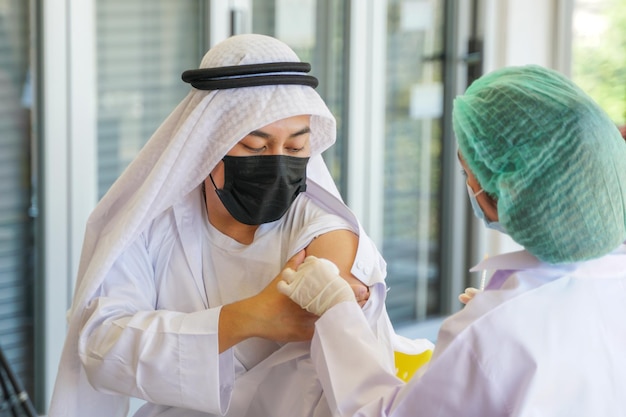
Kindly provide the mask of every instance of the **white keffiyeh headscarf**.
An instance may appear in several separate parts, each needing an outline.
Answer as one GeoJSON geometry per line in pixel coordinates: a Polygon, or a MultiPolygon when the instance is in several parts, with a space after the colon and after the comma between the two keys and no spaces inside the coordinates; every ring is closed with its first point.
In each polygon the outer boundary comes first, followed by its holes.
{"type": "MultiPolygon", "coordinates": [[[[99,203],[88,220],[72,307],[69,313],[69,326],[49,415],[51,417],[82,417],[86,406],[99,415],[114,416],[125,415],[128,405],[126,398],[95,392],[87,382],[78,354],[78,340],[83,310],[122,251],[160,214],[199,186],[225,154],[240,140],[250,132],[284,118],[306,114],[311,115],[311,158],[307,170],[307,181],[320,185],[341,201],[328,170],[320,154],[335,142],[336,130],[335,119],[323,101],[313,88],[303,85],[268,85],[264,86],[205,91],[193,88],[157,130],[138,155],[99,203]]],[[[285,44],[273,38],[260,35],[239,35],[230,38],[211,49],[202,60],[201,69],[275,62],[299,62],[297,55],[285,44]]]]}

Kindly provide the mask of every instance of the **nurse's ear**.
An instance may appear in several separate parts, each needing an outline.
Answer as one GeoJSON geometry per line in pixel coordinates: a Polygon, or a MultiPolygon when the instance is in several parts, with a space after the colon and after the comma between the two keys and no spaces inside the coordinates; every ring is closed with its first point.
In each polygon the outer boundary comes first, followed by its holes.
{"type": "Polygon", "coordinates": [[[466,183],[474,194],[476,201],[482,210],[485,216],[489,222],[495,222],[499,221],[497,205],[497,199],[485,192],[480,184],[472,172],[466,164],[460,152],[457,152],[457,156],[465,174],[466,178],[466,183]]]}
{"type": "Polygon", "coordinates": [[[496,198],[490,195],[485,192],[481,193],[484,197],[481,203],[481,199],[477,198],[477,200],[481,206],[486,217],[490,222],[498,222],[499,220],[498,210],[497,206],[498,202],[496,198]]]}

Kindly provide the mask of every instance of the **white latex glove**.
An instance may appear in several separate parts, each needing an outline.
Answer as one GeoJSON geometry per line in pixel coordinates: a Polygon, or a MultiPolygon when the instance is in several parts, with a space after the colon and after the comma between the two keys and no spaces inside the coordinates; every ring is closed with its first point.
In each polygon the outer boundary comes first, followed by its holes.
{"type": "Polygon", "coordinates": [[[316,315],[320,316],[331,307],[343,301],[356,301],[355,295],[351,287],[339,274],[339,270],[336,265],[329,260],[308,255],[296,271],[290,268],[284,269],[282,273],[282,281],[277,282],[278,290],[308,311],[316,315]]]}
{"type": "Polygon", "coordinates": [[[466,304],[472,299],[473,299],[475,295],[481,292],[481,290],[471,287],[467,287],[462,295],[461,293],[458,298],[461,303],[466,304]]]}

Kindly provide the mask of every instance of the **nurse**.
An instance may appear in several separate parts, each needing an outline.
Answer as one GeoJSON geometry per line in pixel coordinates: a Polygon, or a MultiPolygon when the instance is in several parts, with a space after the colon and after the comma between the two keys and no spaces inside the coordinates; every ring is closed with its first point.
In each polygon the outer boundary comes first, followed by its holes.
{"type": "Polygon", "coordinates": [[[184,72],[183,79],[193,87],[188,95],[158,129],[132,163],[97,206],[88,221],[73,304],[69,314],[69,328],[49,413],[50,417],[107,417],[127,415],[130,396],[146,402],[134,416],[330,416],[329,407],[311,362],[309,345],[316,316],[303,310],[276,289],[276,278],[285,264],[295,268],[304,259],[304,251],[336,262],[380,349],[386,353],[386,366],[391,370],[395,337],[384,306],[385,288],[385,262],[340,197],[320,154],[335,141],[335,119],[314,89],[318,82],[288,46],[274,38],[258,35],[240,35],[229,38],[208,51],[198,69],[184,72]]]}
{"type": "Polygon", "coordinates": [[[332,408],[341,416],[560,416],[623,415],[626,386],[626,329],[624,325],[626,278],[626,239],[626,145],[615,125],[591,98],[560,73],[537,66],[503,68],[481,77],[454,101],[453,117],[460,162],[467,175],[468,194],[479,218],[488,226],[503,230],[526,249],[485,260],[472,270],[496,270],[484,292],[479,292],[461,311],[445,320],[441,328],[431,361],[424,373],[405,384],[386,371],[381,353],[358,305],[350,299],[351,291],[330,261],[309,256],[297,270],[286,270],[278,289],[321,318],[317,321],[312,347],[313,361],[332,408]],[[348,338],[352,343],[336,342],[348,338]]]}

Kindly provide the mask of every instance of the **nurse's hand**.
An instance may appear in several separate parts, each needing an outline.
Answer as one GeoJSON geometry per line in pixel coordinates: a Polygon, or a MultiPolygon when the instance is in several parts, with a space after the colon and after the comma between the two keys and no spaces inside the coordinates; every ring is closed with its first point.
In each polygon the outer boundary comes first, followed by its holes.
{"type": "MultiPolygon", "coordinates": [[[[317,316],[304,310],[288,297],[278,291],[277,285],[281,278],[280,274],[257,295],[223,306],[220,313],[218,331],[219,349],[220,353],[240,342],[251,337],[259,337],[279,342],[307,341],[313,337],[314,326],[317,316]]],[[[303,250],[288,261],[284,268],[296,269],[303,262],[305,255],[303,250]]]]}
{"type": "Polygon", "coordinates": [[[475,295],[482,291],[474,287],[469,287],[465,289],[464,293],[460,294],[458,298],[461,303],[466,304],[471,300],[473,299],[475,295]]]}
{"type": "Polygon", "coordinates": [[[326,259],[330,261],[339,268],[339,274],[352,288],[358,303],[363,308],[370,297],[369,287],[353,275],[351,271],[356,258],[359,240],[358,235],[348,230],[335,230],[323,234],[311,241],[306,249],[306,254],[314,256],[321,259],[326,259]]]}
{"type": "Polygon", "coordinates": [[[278,282],[277,286],[279,291],[288,296],[296,303],[308,311],[319,316],[338,303],[346,301],[356,301],[354,289],[339,274],[339,270],[335,264],[326,259],[321,259],[314,256],[308,256],[302,264],[296,270],[289,268],[282,270],[283,281],[278,282]]]}

